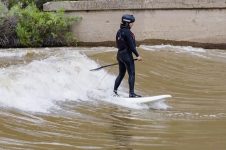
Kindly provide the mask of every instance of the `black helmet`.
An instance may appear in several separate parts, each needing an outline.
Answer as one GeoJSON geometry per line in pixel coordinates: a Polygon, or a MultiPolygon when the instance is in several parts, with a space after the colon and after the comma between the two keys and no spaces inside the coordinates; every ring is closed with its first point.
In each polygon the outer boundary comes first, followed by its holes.
{"type": "Polygon", "coordinates": [[[123,24],[127,23],[131,23],[135,22],[135,17],[132,15],[125,14],[127,15],[123,15],[122,18],[122,22],[123,24]]]}

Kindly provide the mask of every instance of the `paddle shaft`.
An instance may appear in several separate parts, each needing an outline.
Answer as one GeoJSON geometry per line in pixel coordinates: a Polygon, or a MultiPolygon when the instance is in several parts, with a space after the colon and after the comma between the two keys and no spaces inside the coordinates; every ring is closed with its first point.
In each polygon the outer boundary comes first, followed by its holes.
{"type": "MultiPolygon", "coordinates": [[[[116,65],[120,64],[118,63],[114,63],[112,64],[106,65],[93,69],[89,70],[92,71],[96,71],[101,69],[104,68],[116,65]]],[[[138,60],[139,59],[134,59],[134,61],[138,60]]]]}

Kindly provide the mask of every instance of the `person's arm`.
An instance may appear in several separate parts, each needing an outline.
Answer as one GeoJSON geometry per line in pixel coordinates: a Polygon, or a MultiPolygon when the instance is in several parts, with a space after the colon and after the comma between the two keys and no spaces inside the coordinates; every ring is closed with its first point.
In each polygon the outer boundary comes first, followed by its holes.
{"type": "Polygon", "coordinates": [[[132,36],[130,32],[128,30],[126,33],[126,40],[128,43],[129,49],[137,56],[135,57],[139,57],[139,54],[136,49],[136,45],[132,36]]]}

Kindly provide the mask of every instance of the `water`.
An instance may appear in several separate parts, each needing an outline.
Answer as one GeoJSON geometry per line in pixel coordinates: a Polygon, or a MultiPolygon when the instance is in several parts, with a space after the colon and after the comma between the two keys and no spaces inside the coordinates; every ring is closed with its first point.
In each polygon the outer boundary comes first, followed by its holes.
{"type": "MultiPolygon", "coordinates": [[[[189,150],[200,149],[211,150],[215,149],[220,150],[226,149],[226,131],[225,127],[226,121],[226,52],[221,50],[210,50],[198,48],[173,46],[169,45],[160,45],[154,46],[142,45],[138,48],[145,61],[136,62],[136,92],[145,96],[151,95],[170,94],[172,98],[160,103],[156,103],[152,106],[140,105],[134,105],[127,103],[110,102],[112,89],[118,70],[116,66],[93,72],[88,71],[99,66],[115,62],[116,49],[108,47],[80,48],[12,49],[7,50],[3,49],[0,50],[0,143],[0,149],[38,149],[72,149],[85,150],[89,149],[130,150],[189,150]]],[[[128,95],[127,75],[120,89],[120,94],[128,95]]]]}

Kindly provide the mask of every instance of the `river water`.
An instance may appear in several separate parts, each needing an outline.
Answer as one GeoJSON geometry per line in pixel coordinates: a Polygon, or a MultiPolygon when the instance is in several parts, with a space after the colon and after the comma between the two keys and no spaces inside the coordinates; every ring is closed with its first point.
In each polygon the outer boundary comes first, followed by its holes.
{"type": "MultiPolygon", "coordinates": [[[[16,149],[31,150],[49,149],[60,150],[128,150],[226,150],[226,51],[218,50],[210,50],[198,48],[163,45],[150,46],[142,44],[138,49],[143,58],[143,62],[136,62],[136,92],[145,96],[165,94],[171,94],[172,98],[154,104],[150,106],[126,103],[111,102],[112,89],[118,70],[117,66],[111,67],[93,72],[88,70],[115,62],[116,49],[109,47],[77,48],[55,48],[33,49],[0,49],[0,149],[12,150],[16,149]]],[[[128,94],[127,75],[119,90],[120,94],[128,94]]]]}

